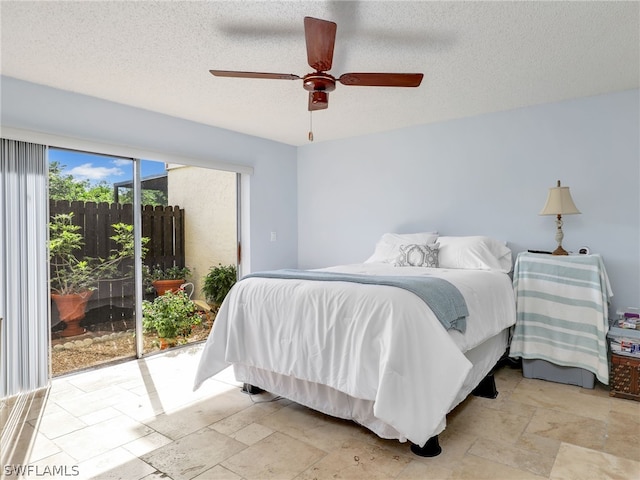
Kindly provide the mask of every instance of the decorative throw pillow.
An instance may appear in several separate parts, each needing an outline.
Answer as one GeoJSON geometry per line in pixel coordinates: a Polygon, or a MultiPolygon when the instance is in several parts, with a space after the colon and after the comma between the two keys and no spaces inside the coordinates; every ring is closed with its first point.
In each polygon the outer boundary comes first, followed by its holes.
{"type": "Polygon", "coordinates": [[[438,268],[438,255],[439,243],[434,243],[432,244],[413,244],[401,245],[399,246],[400,252],[393,266],[416,266],[438,268]]]}

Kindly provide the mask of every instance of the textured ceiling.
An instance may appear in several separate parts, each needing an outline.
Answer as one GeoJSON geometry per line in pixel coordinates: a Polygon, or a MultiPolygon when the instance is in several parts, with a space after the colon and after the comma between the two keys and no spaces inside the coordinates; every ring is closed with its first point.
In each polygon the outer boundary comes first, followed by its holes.
{"type": "Polygon", "coordinates": [[[339,84],[330,96],[329,109],[313,113],[315,142],[388,130],[639,87],[640,2],[329,2],[307,1],[170,2],[132,1],[23,2],[4,1],[0,3],[1,29],[1,74],[295,145],[306,144],[309,125],[308,98],[301,81],[218,78],[207,73],[211,69],[308,74],[302,17],[312,16],[337,22],[338,28],[332,73],[336,77],[345,72],[423,72],[425,76],[420,88],[349,87],[339,84]]]}

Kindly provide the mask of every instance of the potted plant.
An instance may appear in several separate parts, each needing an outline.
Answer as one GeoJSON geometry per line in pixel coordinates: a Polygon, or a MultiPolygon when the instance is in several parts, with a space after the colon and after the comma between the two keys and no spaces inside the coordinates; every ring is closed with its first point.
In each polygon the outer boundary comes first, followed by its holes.
{"type": "Polygon", "coordinates": [[[167,291],[177,292],[191,274],[190,267],[180,267],[175,265],[164,269],[160,267],[159,264],[148,270],[150,280],[158,295],[161,296],[167,291]]]}
{"type": "Polygon", "coordinates": [[[157,334],[161,350],[174,345],[191,333],[192,327],[201,323],[202,318],[195,305],[184,291],[180,290],[176,292],[168,291],[157,297],[151,302],[146,300],[142,302],[143,320],[143,328],[145,332],[153,332],[157,334]]]}
{"type": "Polygon", "coordinates": [[[49,254],[51,269],[50,284],[51,296],[58,309],[61,320],[65,322],[66,328],[62,331],[61,336],[72,336],[82,334],[85,330],[78,325],[84,317],[87,303],[100,280],[109,280],[126,276],[119,268],[123,260],[133,258],[133,226],[122,223],[112,224],[115,233],[111,238],[118,245],[117,249],[112,250],[108,258],[91,257],[77,258],[76,253],[84,244],[84,237],[79,233],[81,227],[73,224],[73,213],[55,215],[50,222],[49,254]]]}
{"type": "Polygon", "coordinates": [[[237,270],[235,265],[228,265],[224,266],[220,264],[215,267],[211,267],[204,279],[202,291],[207,301],[208,302],[213,305],[219,307],[230,290],[237,281],[237,270]]]}

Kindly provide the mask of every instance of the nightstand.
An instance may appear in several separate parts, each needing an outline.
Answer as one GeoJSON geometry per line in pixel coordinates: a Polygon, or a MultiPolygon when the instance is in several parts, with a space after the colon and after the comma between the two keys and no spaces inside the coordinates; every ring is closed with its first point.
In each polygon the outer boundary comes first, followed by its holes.
{"type": "MultiPolygon", "coordinates": [[[[607,336],[609,340],[610,354],[610,396],[640,401],[640,356],[631,345],[640,345],[640,330],[632,328],[621,328],[618,320],[611,325],[607,336]],[[625,343],[628,345],[624,348],[625,343]]],[[[626,312],[631,312],[636,309],[631,308],[616,312],[620,318],[624,318],[626,312]]]]}
{"type": "Polygon", "coordinates": [[[510,356],[522,358],[524,376],[593,388],[595,378],[605,384],[609,384],[609,371],[606,334],[608,329],[608,304],[612,293],[602,258],[599,254],[558,256],[523,252],[517,256],[513,279],[517,317],[510,348],[510,356]]]}
{"type": "Polygon", "coordinates": [[[611,353],[611,377],[610,396],[623,398],[638,401],[640,401],[640,358],[620,355],[611,353]]]}

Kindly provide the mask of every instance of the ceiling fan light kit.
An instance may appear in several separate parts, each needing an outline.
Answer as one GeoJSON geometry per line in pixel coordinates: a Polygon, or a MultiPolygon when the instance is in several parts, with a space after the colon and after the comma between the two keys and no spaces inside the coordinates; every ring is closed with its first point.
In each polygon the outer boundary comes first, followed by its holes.
{"type": "MultiPolygon", "coordinates": [[[[211,75],[223,77],[288,80],[303,80],[303,88],[309,92],[308,108],[309,112],[328,108],[329,92],[335,90],[337,81],[346,86],[408,87],[417,87],[422,83],[423,73],[346,73],[337,78],[326,72],[331,69],[337,28],[336,23],[311,17],[304,17],[304,26],[308,65],[316,71],[302,76],[291,74],[252,72],[221,70],[210,70],[211,75]]],[[[313,139],[311,131],[308,139],[313,139]]]]}

